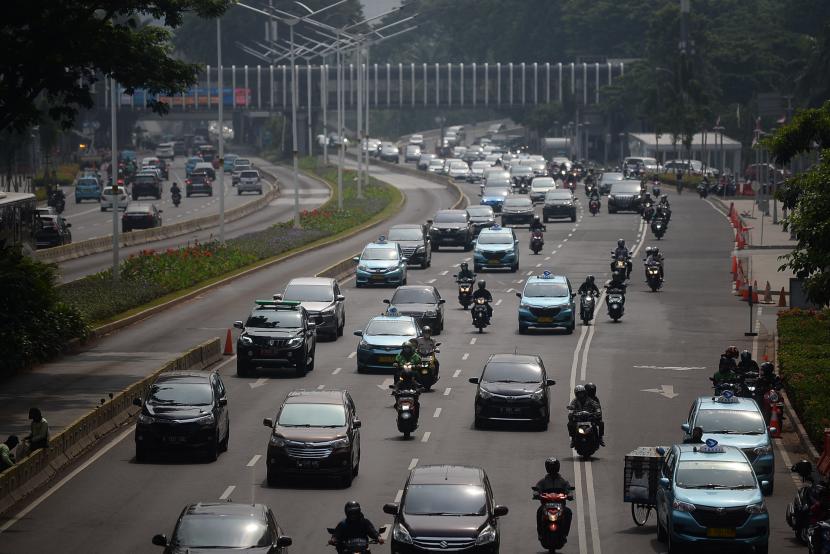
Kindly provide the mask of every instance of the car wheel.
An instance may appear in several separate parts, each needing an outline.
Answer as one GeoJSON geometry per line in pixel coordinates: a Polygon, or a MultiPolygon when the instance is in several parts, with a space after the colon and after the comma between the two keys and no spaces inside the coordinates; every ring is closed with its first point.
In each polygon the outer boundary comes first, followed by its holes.
{"type": "Polygon", "coordinates": [[[668,554],[680,554],[682,551],[682,545],[676,541],[672,539],[671,532],[668,528],[666,531],[667,539],[667,548],[668,554]]]}
{"type": "Polygon", "coordinates": [[[660,522],[659,517],[657,517],[657,540],[660,542],[665,542],[667,539],[667,535],[661,523],[660,522]]]}
{"type": "Polygon", "coordinates": [[[575,222],[576,220],[577,219],[575,215],[571,215],[571,222],[575,222]]]}
{"type": "Polygon", "coordinates": [[[227,428],[226,434],[224,438],[221,442],[220,444],[220,448],[221,452],[225,452],[228,451],[229,444],[230,430],[230,423],[228,420],[228,430],[227,428]]]}
{"type": "Polygon", "coordinates": [[[307,370],[309,371],[313,371],[314,369],[316,357],[316,344],[315,347],[312,351],[311,354],[311,361],[307,366],[307,370]]]}
{"type": "Polygon", "coordinates": [[[101,212],[105,212],[107,211],[105,207],[103,206],[101,206],[100,209],[101,212]]]}
{"type": "Polygon", "coordinates": [[[575,323],[569,326],[565,329],[565,333],[569,335],[573,333],[575,329],[575,323]]]}
{"type": "Polygon", "coordinates": [[[268,487],[274,487],[278,485],[279,478],[274,469],[273,471],[269,465],[267,468],[267,474],[266,479],[268,487]]]}
{"type": "Polygon", "coordinates": [[[481,272],[483,268],[482,267],[481,265],[474,264],[474,272],[476,273],[481,272]]]}
{"type": "Polygon", "coordinates": [[[474,420],[474,428],[477,429],[483,429],[484,427],[484,420],[481,418],[475,417],[474,420]]]}
{"type": "Polygon", "coordinates": [[[763,544],[765,545],[761,545],[755,546],[754,550],[755,554],[768,554],[769,549],[768,544],[763,544]]]}
{"type": "Polygon", "coordinates": [[[303,377],[307,374],[308,370],[308,361],[306,356],[303,356],[302,360],[296,364],[296,373],[298,377],[303,377]]]}
{"type": "Polygon", "coordinates": [[[366,368],[358,363],[357,365],[356,363],[356,369],[357,373],[361,374],[366,372],[366,368]]]}
{"type": "Polygon", "coordinates": [[[238,190],[238,196],[241,196],[242,195],[242,191],[238,190]]]}
{"type": "Polygon", "coordinates": [[[420,265],[421,269],[426,269],[429,265],[427,258],[425,257],[421,264],[420,265]]]}
{"type": "Polygon", "coordinates": [[[341,480],[341,482],[344,488],[347,488],[351,486],[354,476],[354,469],[351,465],[344,474],[341,480]]]}
{"type": "Polygon", "coordinates": [[[135,461],[138,463],[143,463],[149,460],[149,453],[147,448],[137,444],[135,452],[135,461]]]}
{"type": "Polygon", "coordinates": [[[345,322],[345,314],[344,314],[342,322],[338,325],[337,329],[336,334],[337,337],[343,336],[344,332],[345,322]]]}
{"type": "Polygon", "coordinates": [[[217,435],[212,442],[207,448],[205,452],[205,460],[208,462],[214,462],[218,459],[220,448],[220,441],[217,435]]]}
{"type": "Polygon", "coordinates": [[[241,358],[237,357],[237,366],[236,373],[238,377],[246,377],[250,375],[251,369],[248,363],[242,360],[241,358]]]}
{"type": "Polygon", "coordinates": [[[513,273],[517,272],[518,270],[518,263],[517,263],[512,266],[510,271],[513,273]]]}
{"type": "Polygon", "coordinates": [[[401,283],[401,286],[406,286],[407,284],[407,279],[408,278],[404,277],[401,283]]]}
{"type": "Polygon", "coordinates": [[[529,329],[525,326],[519,325],[518,330],[521,335],[527,334],[528,330],[529,329]]]}

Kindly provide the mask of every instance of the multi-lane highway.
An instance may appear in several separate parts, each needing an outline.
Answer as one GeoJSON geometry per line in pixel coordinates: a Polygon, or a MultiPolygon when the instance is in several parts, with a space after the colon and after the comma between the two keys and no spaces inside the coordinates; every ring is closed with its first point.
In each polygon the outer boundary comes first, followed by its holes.
{"type": "MultiPolygon", "coordinates": [[[[325,552],[326,529],[341,518],[344,501],[357,498],[375,524],[389,523],[380,506],[398,499],[409,469],[421,464],[454,463],[481,465],[489,474],[497,501],[511,509],[501,521],[503,552],[539,552],[530,485],[544,474],[543,459],[554,454],[563,461],[563,474],[575,484],[574,523],[565,551],[583,554],[665,552],[665,545],[657,542],[653,517],[645,528],[635,528],[622,497],[623,456],[635,447],[680,441],[680,425],[694,397],[710,392],[707,378],[726,344],[753,347],[743,336],[747,310],[731,296],[728,263],[733,241],[725,218],[708,203],[690,195],[671,198],[674,211],[669,232],[660,245],[666,257],[666,282],[662,292],[651,293],[642,281],[642,267],[636,263],[623,320],[613,324],[600,308],[594,326],[578,326],[574,334],[518,334],[515,295],[527,276],[547,270],[568,275],[575,287],[590,272],[602,282],[609,272],[609,251],[622,236],[639,256],[653,239],[634,214],[589,216],[581,209],[577,222],[548,223],[544,251],[535,257],[529,252],[527,230],[518,230],[522,255],[519,273],[494,273],[484,276],[494,296],[494,323],[480,336],[470,324],[470,314],[457,305],[452,273],[472,254],[449,248],[433,254],[431,269],[411,271],[408,282],[434,284],[447,300],[446,330],[439,338],[442,376],[434,391],[421,397],[421,425],[413,440],[404,441],[396,429],[392,401],[385,386],[389,375],[356,374],[354,352],[358,339],[349,333],[383,310],[391,289],[356,289],[352,280],[342,283],[347,294],[347,333],[342,339],[319,344],[315,370],[303,378],[277,371],[260,377],[236,378],[233,358],[219,367],[228,388],[231,423],[230,450],[210,465],[185,459],[135,464],[131,428],[119,433],[79,472],[0,533],[1,553],[51,552],[59,545],[61,552],[158,552],[149,542],[154,533],[170,533],[182,506],[192,501],[226,499],[269,504],[294,542],[291,552],[325,552]],[[269,433],[261,419],[271,417],[288,391],[298,389],[349,389],[363,423],[360,474],[348,490],[317,481],[300,481],[289,487],[267,488],[263,461],[269,433]],[[467,379],[479,374],[490,353],[515,351],[540,354],[557,385],[552,389],[552,422],[545,432],[514,426],[477,431],[472,425],[474,389],[467,379]],[[564,411],[574,384],[590,380],[597,384],[605,415],[607,444],[590,463],[574,459],[568,445],[564,411]]],[[[223,334],[232,321],[245,317],[254,298],[269,297],[291,277],[312,274],[353,253],[392,223],[421,222],[455,201],[453,191],[433,182],[375,167],[372,174],[401,188],[408,194],[405,210],[386,225],[264,270],[107,337],[91,352],[100,356],[148,357],[147,352],[178,352],[206,338],[223,334]]],[[[771,552],[800,551],[784,522],[784,508],[795,488],[778,450],[775,495],[767,499],[772,521],[771,552]]],[[[143,373],[139,363],[125,371],[113,363],[87,379],[103,378],[118,389],[143,373]]],[[[72,392],[84,386],[68,387],[67,405],[78,399],[72,392]]],[[[462,185],[472,199],[478,187],[462,185]]],[[[12,380],[22,394],[28,383],[12,380]]]]}

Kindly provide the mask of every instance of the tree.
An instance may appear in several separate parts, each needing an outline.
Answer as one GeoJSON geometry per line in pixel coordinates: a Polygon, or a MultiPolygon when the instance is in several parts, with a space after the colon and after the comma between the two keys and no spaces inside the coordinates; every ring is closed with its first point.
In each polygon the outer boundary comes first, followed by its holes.
{"type": "Polygon", "coordinates": [[[830,220],[827,215],[830,211],[830,100],[820,108],[807,109],[797,114],[792,121],[763,142],[778,164],[787,164],[797,155],[817,150],[821,153],[819,162],[806,171],[788,178],[783,187],[778,190],[777,197],[790,212],[784,223],[785,227],[796,235],[798,243],[792,252],[782,257],[785,261],[780,269],[788,268],[795,272],[796,276],[804,280],[804,288],[809,300],[821,306],[830,304],[830,220]]]}
{"type": "MultiPolygon", "coordinates": [[[[234,0],[86,0],[38,1],[10,0],[4,2],[0,29],[0,132],[11,128],[22,131],[37,123],[42,114],[39,102],[45,101],[48,105],[46,112],[64,128],[70,128],[80,108],[92,108],[91,86],[103,75],[110,75],[130,92],[139,86],[153,93],[174,93],[183,91],[196,80],[196,67],[171,57],[170,30],[180,26],[185,12],[193,12],[204,17],[220,16],[234,0]],[[153,21],[142,26],[141,19],[153,21]]],[[[166,106],[155,102],[153,110],[164,113],[166,106]]]]}

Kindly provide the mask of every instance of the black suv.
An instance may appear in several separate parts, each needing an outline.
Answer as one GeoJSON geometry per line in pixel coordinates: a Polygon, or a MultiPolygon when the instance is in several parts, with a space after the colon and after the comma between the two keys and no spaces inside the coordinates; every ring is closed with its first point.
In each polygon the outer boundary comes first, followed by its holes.
{"type": "Polygon", "coordinates": [[[408,285],[398,287],[391,299],[384,299],[384,303],[394,307],[398,314],[413,317],[421,327],[430,326],[432,333],[438,335],[444,330],[444,308],[445,300],[441,298],[437,288],[431,285],[408,285]]]}
{"type": "Polygon", "coordinates": [[[608,213],[616,213],[619,211],[639,211],[641,200],[642,187],[639,180],[630,180],[626,179],[612,184],[609,194],[607,205],[608,213]]]}
{"type": "Polygon", "coordinates": [[[430,226],[430,242],[434,251],[439,251],[441,246],[462,246],[466,252],[472,249],[475,234],[473,226],[469,216],[465,210],[441,210],[436,213],[434,219],[426,221],[430,226]]]}
{"type": "Polygon", "coordinates": [[[206,172],[203,171],[199,172],[194,172],[185,180],[186,190],[186,197],[190,197],[195,194],[205,194],[208,196],[212,196],[213,191],[212,186],[212,179],[206,172]]]}
{"type": "Polygon", "coordinates": [[[387,236],[387,241],[396,242],[399,244],[404,255],[407,259],[407,265],[419,264],[423,270],[431,265],[431,248],[427,226],[419,224],[402,224],[391,227],[387,236]]]}
{"type": "Polygon", "coordinates": [[[136,424],[135,435],[135,457],[138,462],[145,461],[153,451],[165,449],[187,451],[194,449],[204,449],[208,460],[213,461],[217,459],[219,452],[227,450],[229,439],[229,416],[226,388],[217,372],[198,372],[174,371],[161,374],[150,388],[145,399],[135,398],[132,403],[142,408],[136,424]]]}
{"type": "Polygon", "coordinates": [[[66,221],[66,219],[60,215],[39,215],[38,221],[39,225],[36,227],[35,236],[36,244],[37,248],[46,248],[58,246],[71,243],[72,239],[70,228],[72,224],[66,221]]]}
{"type": "Polygon", "coordinates": [[[315,324],[309,320],[308,312],[296,301],[257,300],[256,305],[246,322],[236,321],[233,327],[242,330],[237,340],[237,376],[245,377],[258,366],[293,365],[296,369],[298,376],[303,376],[309,371],[313,370],[316,352],[316,333],[315,324]]]}
{"type": "Polygon", "coordinates": [[[529,197],[523,195],[521,196],[513,196],[506,198],[502,206],[501,214],[501,222],[503,226],[525,224],[529,226],[533,221],[535,213],[534,206],[529,197]]]}
{"type": "Polygon", "coordinates": [[[500,542],[499,518],[509,513],[507,507],[496,504],[488,477],[483,469],[469,466],[431,465],[412,469],[399,505],[394,503],[384,505],[383,512],[395,516],[391,540],[391,551],[396,554],[410,554],[428,552],[462,551],[466,553],[489,554],[498,554],[500,542]]]}
{"type": "Polygon", "coordinates": [[[357,417],[354,402],[348,392],[335,390],[303,391],[291,391],[276,414],[276,419],[265,418],[262,423],[271,429],[267,450],[267,481],[269,486],[275,486],[281,477],[301,475],[319,475],[339,478],[348,487],[359,471],[360,457],[360,421],[357,417]]]}
{"type": "Polygon", "coordinates": [[[554,189],[547,192],[545,196],[542,214],[544,223],[548,223],[549,219],[564,218],[569,218],[573,223],[577,218],[577,211],[573,194],[569,189],[554,189]]]}

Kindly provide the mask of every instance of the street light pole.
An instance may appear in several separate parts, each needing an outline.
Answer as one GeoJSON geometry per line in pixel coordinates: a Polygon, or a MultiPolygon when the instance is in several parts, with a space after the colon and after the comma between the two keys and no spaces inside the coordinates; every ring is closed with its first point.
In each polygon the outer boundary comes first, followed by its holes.
{"type": "MultiPolygon", "coordinates": [[[[362,130],[363,112],[363,75],[361,49],[362,51],[362,43],[359,43],[356,51],[357,69],[357,120],[356,127],[358,147],[357,160],[358,160],[357,177],[357,198],[362,198],[362,183],[363,135],[362,130]]],[[[366,154],[368,157],[368,143],[366,154]]]]}
{"type": "Polygon", "coordinates": [[[223,107],[224,101],[223,78],[222,56],[221,43],[221,19],[217,18],[216,22],[217,26],[217,56],[218,60],[217,65],[218,77],[217,81],[218,87],[218,120],[219,135],[218,139],[219,153],[219,210],[220,214],[219,239],[221,244],[225,244],[225,202],[224,157],[224,132],[223,107]]]}
{"type": "Polygon", "coordinates": [[[294,26],[298,21],[298,19],[292,19],[285,22],[289,25],[290,31],[290,59],[291,73],[292,119],[292,149],[293,165],[294,197],[293,224],[294,228],[300,228],[299,201],[298,151],[297,126],[297,75],[295,65],[294,38],[294,26]]]}
{"type": "Polygon", "coordinates": [[[337,176],[338,198],[338,210],[343,210],[343,176],[344,154],[344,119],[343,115],[344,105],[343,86],[342,49],[339,42],[340,36],[338,31],[337,36],[338,41],[337,54],[337,122],[338,149],[338,167],[337,176]]]}
{"type": "Polygon", "coordinates": [[[116,80],[110,78],[111,85],[110,89],[111,97],[110,107],[111,107],[111,178],[112,196],[113,200],[111,205],[112,215],[112,276],[114,284],[119,281],[119,244],[120,240],[119,236],[118,217],[118,189],[117,185],[118,169],[118,152],[117,147],[116,104],[118,100],[116,80]]]}
{"type": "MultiPolygon", "coordinates": [[[[370,118],[370,99],[369,88],[370,70],[370,45],[368,42],[366,48],[366,76],[365,99],[365,121],[364,132],[368,147],[370,118]]],[[[368,187],[370,183],[370,171],[371,161],[367,149],[367,154],[366,158],[364,183],[368,187]]],[[[358,198],[363,199],[362,189],[358,191],[358,198]]]]}

